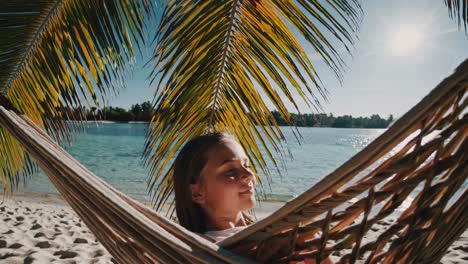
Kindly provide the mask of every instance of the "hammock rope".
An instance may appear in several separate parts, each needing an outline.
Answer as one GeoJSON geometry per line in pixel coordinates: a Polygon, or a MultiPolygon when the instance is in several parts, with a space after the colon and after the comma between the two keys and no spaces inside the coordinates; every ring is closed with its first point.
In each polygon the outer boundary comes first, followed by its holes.
{"type": "Polygon", "coordinates": [[[243,255],[256,256],[262,247],[254,247],[259,244],[268,249],[280,240],[284,243],[287,237],[293,240],[292,247],[272,257],[276,261],[283,262],[313,258],[319,261],[335,252],[349,249],[339,260],[346,263],[365,258],[367,263],[388,263],[398,260],[408,263],[430,262],[441,258],[451,243],[468,228],[467,177],[468,135],[466,107],[468,103],[466,94],[468,87],[468,61],[464,61],[453,74],[444,80],[427,96],[374,141],[344,164],[311,188],[281,208],[272,215],[241,232],[222,241],[219,245],[243,255]],[[363,241],[374,225],[392,218],[399,217],[373,241],[363,241]],[[396,215],[395,210],[403,210],[400,216],[396,215]]]}
{"type": "Polygon", "coordinates": [[[51,139],[44,131],[25,116],[12,109],[11,105],[0,97],[0,125],[12,135],[33,158],[47,175],[66,200],[109,252],[121,263],[248,263],[252,261],[283,263],[313,258],[318,262],[340,251],[339,262],[344,263],[353,263],[358,260],[367,263],[432,263],[440,260],[448,248],[468,227],[468,190],[466,181],[468,171],[468,117],[466,112],[468,81],[468,59],[458,67],[454,73],[443,81],[426,97],[365,148],[321,181],[268,217],[259,221],[233,236],[214,244],[172,222],[112,187],[83,166],[51,139]],[[372,239],[366,236],[372,233],[377,223],[386,226],[372,239]]]}
{"type": "Polygon", "coordinates": [[[112,254],[119,263],[153,263],[157,262],[170,263],[244,263],[249,261],[233,254],[169,221],[155,212],[146,208],[138,202],[133,200],[106,183],[83,166],[56,143],[41,129],[26,117],[19,115],[0,106],[0,123],[21,143],[23,148],[29,153],[43,170],[66,200],[77,213],[107,250],[112,254]]]}

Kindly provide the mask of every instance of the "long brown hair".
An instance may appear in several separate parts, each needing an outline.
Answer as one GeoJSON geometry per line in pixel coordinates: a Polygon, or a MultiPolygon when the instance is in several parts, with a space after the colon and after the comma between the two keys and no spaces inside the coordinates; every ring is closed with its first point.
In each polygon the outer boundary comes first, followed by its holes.
{"type": "MultiPolygon", "coordinates": [[[[179,153],[174,164],[174,180],[175,202],[176,212],[179,224],[193,232],[202,233],[207,232],[206,221],[206,217],[201,206],[193,201],[190,189],[190,184],[195,184],[199,179],[201,172],[208,160],[206,154],[211,148],[220,144],[227,139],[232,139],[237,140],[231,135],[224,132],[213,132],[195,138],[186,143],[179,153]]],[[[252,219],[244,214],[248,224],[252,223],[252,219]]]]}

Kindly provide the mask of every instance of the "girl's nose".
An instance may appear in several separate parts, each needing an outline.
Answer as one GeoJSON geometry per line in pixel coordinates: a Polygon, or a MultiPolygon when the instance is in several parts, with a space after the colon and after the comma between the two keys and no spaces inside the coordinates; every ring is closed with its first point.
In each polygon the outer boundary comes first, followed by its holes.
{"type": "Polygon", "coordinates": [[[242,181],[247,183],[251,181],[251,180],[255,181],[253,173],[250,169],[246,168],[244,168],[243,173],[241,179],[242,181]]]}

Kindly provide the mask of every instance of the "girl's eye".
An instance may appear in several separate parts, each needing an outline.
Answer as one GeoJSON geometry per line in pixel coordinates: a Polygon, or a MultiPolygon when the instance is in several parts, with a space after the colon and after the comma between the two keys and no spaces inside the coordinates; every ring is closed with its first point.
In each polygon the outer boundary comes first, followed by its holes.
{"type": "Polygon", "coordinates": [[[236,176],[237,174],[237,169],[231,169],[225,172],[226,177],[227,176],[236,176]]]}

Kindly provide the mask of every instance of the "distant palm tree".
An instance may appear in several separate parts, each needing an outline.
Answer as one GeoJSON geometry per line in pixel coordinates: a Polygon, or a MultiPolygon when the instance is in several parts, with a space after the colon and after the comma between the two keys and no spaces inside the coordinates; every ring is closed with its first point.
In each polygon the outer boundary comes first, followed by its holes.
{"type": "MultiPolygon", "coordinates": [[[[282,96],[298,109],[293,94],[297,94],[312,107],[320,108],[320,98],[327,98],[309,54],[305,52],[296,36],[301,36],[340,79],[343,65],[339,52],[352,46],[362,14],[359,1],[267,0],[163,1],[137,0],[57,0],[25,1],[5,0],[0,5],[0,102],[11,104],[49,132],[57,140],[70,139],[78,127],[66,121],[74,119],[68,109],[81,107],[84,102],[90,107],[102,104],[117,88],[126,76],[125,64],[134,58],[134,46],[145,46],[145,21],[162,18],[157,31],[154,59],[155,66],[152,76],[157,88],[157,96],[154,101],[155,111],[165,115],[155,115],[150,125],[145,148],[145,160],[151,175],[151,186],[154,192],[156,202],[161,205],[172,191],[171,174],[165,172],[177,150],[187,139],[210,130],[229,130],[238,137],[250,156],[261,170],[268,170],[259,148],[264,147],[273,163],[273,151],[280,151],[279,141],[283,136],[265,103],[268,99],[285,120],[291,121],[282,96]],[[164,8],[162,16],[156,11],[160,5],[164,8]]],[[[26,178],[37,170],[34,163],[12,136],[0,127],[0,180],[7,191],[17,186],[21,178],[26,178]]],[[[466,30],[468,5],[466,0],[446,1],[451,14],[466,30]]]]}

